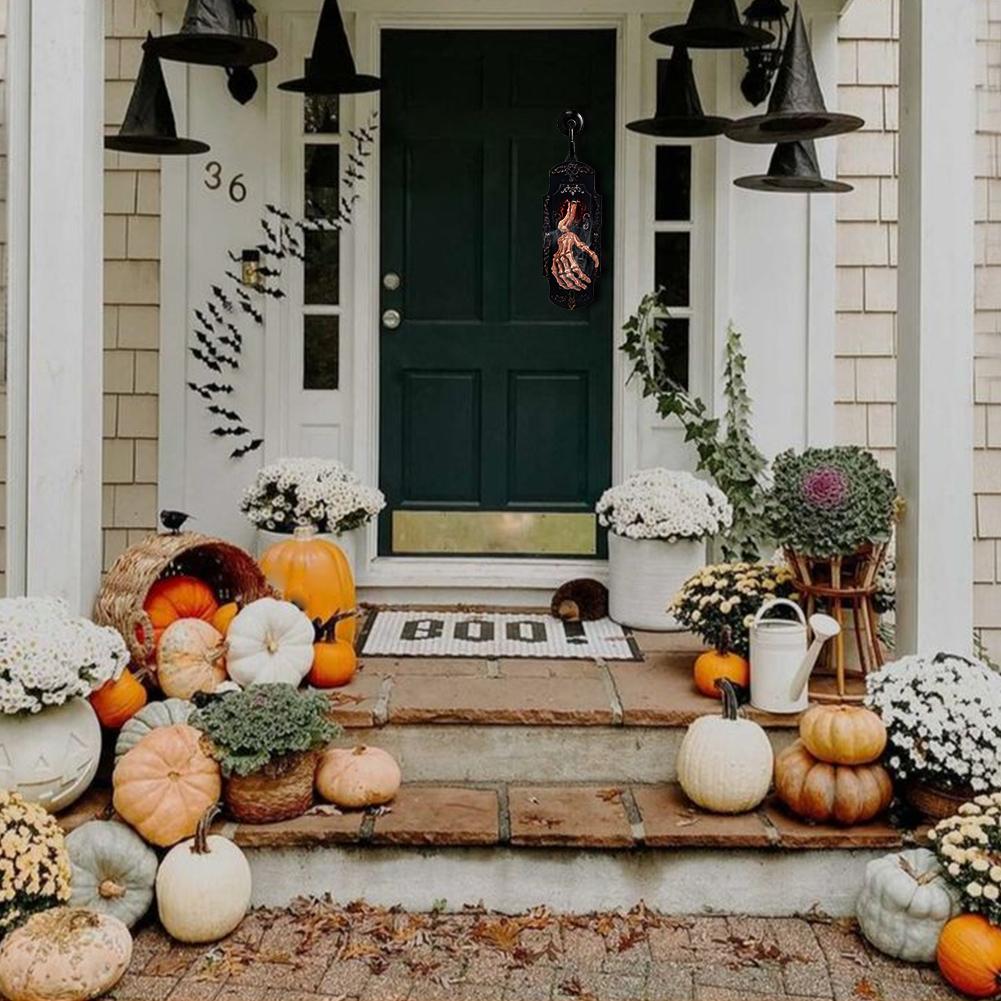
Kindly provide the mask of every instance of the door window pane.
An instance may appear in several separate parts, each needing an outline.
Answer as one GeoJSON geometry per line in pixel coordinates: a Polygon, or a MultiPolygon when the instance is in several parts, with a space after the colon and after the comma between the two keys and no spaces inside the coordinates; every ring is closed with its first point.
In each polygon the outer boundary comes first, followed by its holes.
{"type": "Polygon", "coordinates": [[[335,219],[339,215],[339,145],[315,145],[307,144],[305,148],[304,165],[304,183],[305,201],[304,208],[306,217],[312,219],[322,218],[335,219]]]}
{"type": "Polygon", "coordinates": [[[662,145],[656,148],[655,200],[655,218],[659,221],[688,221],[691,217],[691,147],[662,145]]]}
{"type": "Polygon", "coordinates": [[[665,288],[665,303],[669,306],[689,306],[690,258],[690,234],[686,232],[657,232],[655,236],[655,255],[654,270],[655,286],[665,288]]]}
{"type": "MultiPolygon", "coordinates": [[[[339,300],[339,233],[334,229],[305,232],[304,293],[304,304],[337,304],[339,300]]],[[[339,215],[339,146],[310,145],[305,146],[304,211],[307,218],[337,219],[339,215]]]]}
{"type": "Polygon", "coordinates": [[[338,389],[339,373],[339,317],[328,315],[306,315],[304,319],[304,343],[303,388],[310,390],[334,390],[338,389]]]}
{"type": "Polygon", "coordinates": [[[689,390],[689,320],[685,318],[665,318],[656,320],[656,325],[661,334],[659,353],[663,373],[674,385],[685,390],[689,390]]]}
{"type": "Polygon", "coordinates": [[[305,260],[303,269],[304,283],[304,303],[308,305],[335,305],[339,303],[339,234],[336,230],[305,233],[305,260]]]}
{"type": "MultiPolygon", "coordinates": [[[[333,95],[305,94],[304,99],[304,132],[314,134],[330,134],[339,132],[339,95],[333,95]]],[[[306,59],[304,63],[305,72],[308,72],[310,60],[306,59]]]]}

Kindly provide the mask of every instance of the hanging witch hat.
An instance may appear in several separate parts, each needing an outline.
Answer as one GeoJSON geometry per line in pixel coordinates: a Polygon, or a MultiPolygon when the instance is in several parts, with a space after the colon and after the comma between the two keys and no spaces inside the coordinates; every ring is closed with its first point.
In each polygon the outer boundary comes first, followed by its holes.
{"type": "Polygon", "coordinates": [[[714,49],[747,48],[767,44],[774,41],[774,36],[767,30],[742,23],[738,14],[735,0],[694,0],[686,23],[664,26],[650,35],[651,40],[661,44],[691,48],[714,49]]]}
{"type": "Polygon", "coordinates": [[[773,154],[767,174],[741,177],[734,181],[735,185],[752,190],[771,192],[811,193],[841,193],[853,190],[852,184],[822,178],[818,162],[814,140],[803,140],[778,144],[773,154]]]}
{"type": "Polygon", "coordinates": [[[727,129],[726,134],[732,140],[749,143],[780,143],[821,138],[853,131],[864,125],[864,120],[858,116],[828,111],[818,79],[801,9],[797,2],[789,35],[772,92],[767,113],[740,119],[727,129]]]}
{"type": "Polygon", "coordinates": [[[208,151],[210,147],[204,142],[178,137],[170,99],[158,57],[150,49],[151,34],[143,47],[143,56],[131,98],[119,134],[104,138],[105,149],[125,152],[160,155],[188,155],[208,151]]]}
{"type": "Polygon", "coordinates": [[[732,120],[724,117],[704,115],[687,49],[676,45],[669,60],[658,60],[657,71],[658,78],[656,111],[654,117],[627,123],[627,129],[642,134],[663,137],[685,137],[694,138],[719,135],[723,133],[732,120]]]}
{"type": "Polygon", "coordinates": [[[378,77],[357,73],[355,64],[337,0],[325,0],[320,16],[311,56],[307,64],[305,76],[278,84],[279,89],[299,93],[328,95],[372,92],[381,89],[381,81],[378,77]]]}
{"type": "Polygon", "coordinates": [[[161,58],[190,63],[228,67],[249,66],[270,61],[277,56],[277,49],[269,43],[257,37],[254,6],[246,0],[189,0],[180,32],[154,38],[152,45],[153,51],[161,58]]]}

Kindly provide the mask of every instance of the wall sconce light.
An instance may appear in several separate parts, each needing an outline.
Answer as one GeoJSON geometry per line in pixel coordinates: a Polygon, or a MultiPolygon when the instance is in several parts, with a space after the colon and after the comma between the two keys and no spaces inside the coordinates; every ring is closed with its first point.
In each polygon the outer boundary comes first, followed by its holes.
{"type": "Polygon", "coordinates": [[[259,291],[261,283],[261,277],[259,273],[260,261],[260,251],[253,249],[244,249],[241,256],[241,282],[245,286],[259,291]]]}
{"type": "Polygon", "coordinates": [[[789,31],[788,8],[781,0],[754,0],[743,12],[744,21],[747,26],[766,30],[775,37],[772,42],[760,46],[745,49],[748,68],[741,82],[742,93],[751,105],[758,106],[768,97],[774,75],[780,63],[786,39],[789,31]]]}

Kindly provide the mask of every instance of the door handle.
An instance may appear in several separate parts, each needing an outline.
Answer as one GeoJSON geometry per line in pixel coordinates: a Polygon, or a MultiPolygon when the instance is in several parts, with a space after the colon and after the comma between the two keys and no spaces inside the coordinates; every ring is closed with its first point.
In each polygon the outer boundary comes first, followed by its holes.
{"type": "Polygon", "coordinates": [[[399,310],[391,308],[383,311],[381,318],[383,327],[388,330],[396,330],[400,325],[402,321],[402,315],[399,310]]]}

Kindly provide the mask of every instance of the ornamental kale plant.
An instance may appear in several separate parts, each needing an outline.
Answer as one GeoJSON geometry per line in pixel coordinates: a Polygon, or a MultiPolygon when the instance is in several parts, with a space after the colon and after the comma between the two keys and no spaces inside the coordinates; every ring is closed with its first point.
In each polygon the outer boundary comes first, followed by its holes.
{"type": "Polygon", "coordinates": [[[827,557],[853,554],[866,544],[888,542],[891,536],[896,500],[896,489],[891,475],[879,465],[870,453],[856,446],[840,446],[826,449],[810,448],[799,454],[791,450],[778,455],[773,464],[773,485],[766,499],[766,517],[771,531],[780,545],[806,556],[827,557]]]}
{"type": "Polygon", "coordinates": [[[331,704],[326,696],[318,692],[300,691],[287,683],[254,684],[242,691],[204,697],[201,705],[192,712],[187,722],[207,735],[212,755],[219,763],[224,775],[245,776],[286,755],[318,749],[340,734],[341,728],[327,719],[331,704]]]}

